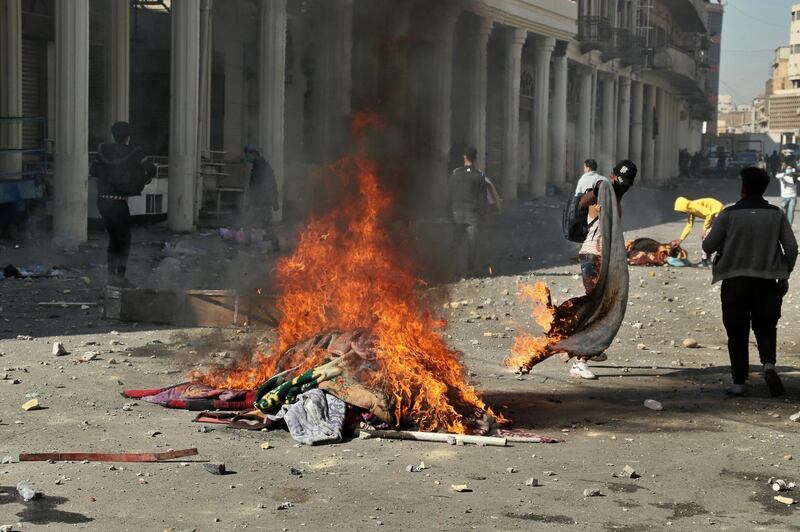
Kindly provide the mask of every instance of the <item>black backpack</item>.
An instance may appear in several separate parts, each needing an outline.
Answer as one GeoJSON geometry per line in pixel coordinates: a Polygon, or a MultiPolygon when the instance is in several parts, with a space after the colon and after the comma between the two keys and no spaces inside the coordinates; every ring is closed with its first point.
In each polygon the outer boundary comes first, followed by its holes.
{"type": "Polygon", "coordinates": [[[588,225],[587,223],[588,209],[582,208],[580,202],[582,195],[571,195],[568,199],[562,214],[562,230],[565,238],[570,241],[578,243],[583,243],[588,233],[588,225]]]}

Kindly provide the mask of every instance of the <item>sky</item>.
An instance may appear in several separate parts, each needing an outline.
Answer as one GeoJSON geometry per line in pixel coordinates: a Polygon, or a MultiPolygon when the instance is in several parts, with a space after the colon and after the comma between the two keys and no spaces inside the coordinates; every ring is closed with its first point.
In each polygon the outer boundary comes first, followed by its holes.
{"type": "Polygon", "coordinates": [[[765,83],[770,75],[774,49],[780,46],[789,44],[791,17],[791,7],[793,3],[800,3],[800,0],[726,0],[725,5],[721,46],[720,85],[719,94],[731,94],[737,104],[751,103],[752,98],[763,92],[765,83]]]}

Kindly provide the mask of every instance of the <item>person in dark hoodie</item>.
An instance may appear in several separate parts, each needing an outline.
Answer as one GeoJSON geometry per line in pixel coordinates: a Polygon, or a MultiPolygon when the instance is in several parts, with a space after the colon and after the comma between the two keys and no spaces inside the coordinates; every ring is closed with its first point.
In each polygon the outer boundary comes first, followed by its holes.
{"type": "Polygon", "coordinates": [[[125,286],[128,282],[125,277],[131,242],[131,220],[127,198],[140,195],[144,187],[155,174],[155,166],[144,159],[141,149],[130,146],[130,125],[126,122],[115,122],[110,129],[114,139],[114,143],[103,143],[98,147],[97,156],[90,168],[90,175],[97,178],[98,209],[109,236],[107,254],[108,284],[114,286],[125,286]]]}
{"type": "Polygon", "coordinates": [[[251,169],[244,216],[244,228],[246,235],[246,240],[248,244],[252,243],[254,230],[263,231],[263,240],[272,242],[272,251],[276,252],[280,249],[278,237],[272,225],[272,212],[280,210],[279,195],[276,177],[271,166],[262,155],[261,149],[253,144],[248,144],[244,149],[244,161],[251,164],[251,169]]]}

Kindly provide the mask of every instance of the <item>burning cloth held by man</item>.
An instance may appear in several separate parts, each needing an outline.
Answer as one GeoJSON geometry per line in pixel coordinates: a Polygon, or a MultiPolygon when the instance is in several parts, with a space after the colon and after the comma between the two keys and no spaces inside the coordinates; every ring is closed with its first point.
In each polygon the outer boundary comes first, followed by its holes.
{"type": "Polygon", "coordinates": [[[522,287],[521,296],[532,302],[534,319],[544,330],[542,337],[524,334],[516,337],[512,349],[512,354],[505,362],[507,366],[523,373],[529,372],[534,365],[554,354],[561,352],[567,353],[571,357],[591,357],[604,352],[615,338],[624,317],[627,304],[629,279],[626,249],[621,225],[619,204],[611,182],[601,181],[597,187],[600,210],[598,223],[603,244],[599,272],[595,286],[588,294],[570,299],[557,306],[553,305],[548,287],[542,282],[533,287],[522,287]]]}

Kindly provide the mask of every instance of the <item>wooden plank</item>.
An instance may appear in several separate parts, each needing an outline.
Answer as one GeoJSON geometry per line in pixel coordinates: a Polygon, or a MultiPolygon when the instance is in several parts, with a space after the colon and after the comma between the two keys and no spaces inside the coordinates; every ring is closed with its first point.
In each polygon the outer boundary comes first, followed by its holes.
{"type": "Polygon", "coordinates": [[[156,462],[198,455],[197,448],[191,448],[189,449],[176,450],[157,453],[96,453],[72,452],[28,453],[21,453],[19,456],[19,462],[28,461],[84,461],[125,462],[156,462]]]}

